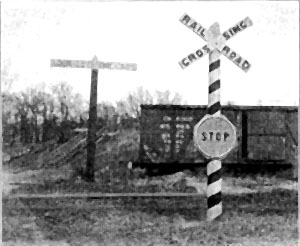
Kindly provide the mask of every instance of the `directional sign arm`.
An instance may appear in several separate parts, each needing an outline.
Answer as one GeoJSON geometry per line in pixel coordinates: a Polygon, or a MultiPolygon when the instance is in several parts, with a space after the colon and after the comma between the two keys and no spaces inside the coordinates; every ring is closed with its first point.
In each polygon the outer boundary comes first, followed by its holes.
{"type": "Polygon", "coordinates": [[[107,62],[100,62],[96,59],[91,60],[93,61],[75,60],[67,60],[55,59],[51,59],[50,64],[51,67],[64,67],[79,68],[100,69],[105,69],[126,70],[133,71],[137,70],[137,65],[133,63],[127,63],[107,62]]]}
{"type": "Polygon", "coordinates": [[[125,70],[136,71],[137,69],[137,64],[131,63],[124,63],[108,62],[98,62],[97,67],[98,65],[98,68],[121,70],[125,70]]]}
{"type": "Polygon", "coordinates": [[[251,65],[247,60],[243,58],[237,53],[231,49],[227,46],[225,45],[223,49],[222,50],[222,54],[228,58],[231,61],[245,72],[248,72],[249,68],[250,70],[251,65]]]}
{"type": "Polygon", "coordinates": [[[208,32],[200,23],[196,21],[191,17],[187,14],[185,14],[180,18],[180,22],[186,26],[199,36],[205,41],[209,40],[208,39],[208,32]]]}
{"type": "Polygon", "coordinates": [[[50,64],[51,67],[64,67],[81,68],[89,68],[91,66],[91,62],[90,61],[78,60],[67,60],[55,59],[51,59],[50,64]]]}
{"type": "Polygon", "coordinates": [[[183,69],[190,65],[194,62],[198,60],[206,55],[211,52],[213,48],[212,47],[208,45],[204,45],[204,46],[193,53],[190,54],[184,58],[180,61],[179,60],[179,64],[181,67],[183,69]]]}
{"type": "Polygon", "coordinates": [[[246,18],[240,21],[235,25],[230,28],[222,34],[225,38],[227,41],[237,34],[238,33],[244,30],[253,25],[253,24],[252,20],[248,17],[246,17],[246,18]]]}

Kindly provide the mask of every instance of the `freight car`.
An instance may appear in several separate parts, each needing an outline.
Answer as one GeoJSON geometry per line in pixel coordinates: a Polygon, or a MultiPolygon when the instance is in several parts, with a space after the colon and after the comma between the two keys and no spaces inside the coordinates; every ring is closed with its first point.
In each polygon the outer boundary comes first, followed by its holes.
{"type": "MultiPolygon", "coordinates": [[[[290,167],[293,158],[295,146],[297,145],[297,126],[298,118],[297,107],[283,106],[235,106],[230,105],[222,107],[222,113],[237,127],[237,134],[238,146],[221,162],[227,166],[264,166],[264,164],[272,164],[278,168],[290,167]]],[[[206,106],[166,105],[141,105],[140,132],[140,140],[139,159],[134,165],[149,169],[182,170],[182,168],[192,168],[206,165],[207,161],[194,147],[193,138],[193,128],[206,113],[206,106]]]]}

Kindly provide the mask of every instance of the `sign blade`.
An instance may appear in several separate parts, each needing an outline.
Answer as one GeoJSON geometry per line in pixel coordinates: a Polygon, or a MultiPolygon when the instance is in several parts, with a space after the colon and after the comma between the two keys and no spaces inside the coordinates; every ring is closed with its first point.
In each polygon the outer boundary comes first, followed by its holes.
{"type": "Polygon", "coordinates": [[[230,28],[222,34],[225,38],[227,41],[233,37],[238,33],[244,30],[253,25],[253,24],[252,20],[248,17],[246,17],[246,18],[240,21],[235,25],[230,28]]]}
{"type": "Polygon", "coordinates": [[[51,67],[63,67],[80,68],[99,69],[106,69],[125,70],[136,71],[137,69],[137,65],[133,63],[126,63],[106,62],[100,62],[94,59],[92,61],[76,60],[67,60],[55,59],[51,59],[50,64],[51,67]]]}
{"type": "Polygon", "coordinates": [[[231,61],[245,72],[248,72],[249,68],[250,70],[251,65],[247,60],[242,57],[237,53],[231,49],[227,46],[225,45],[223,49],[222,50],[222,54],[228,58],[231,61]]]}
{"type": "Polygon", "coordinates": [[[186,26],[199,36],[205,41],[207,41],[208,33],[207,29],[204,28],[200,23],[196,21],[187,14],[186,13],[179,19],[180,21],[180,22],[186,26]]]}
{"type": "Polygon", "coordinates": [[[64,67],[81,68],[90,68],[91,66],[91,62],[82,60],[67,60],[55,59],[51,59],[50,62],[50,67],[64,67]]]}
{"type": "Polygon", "coordinates": [[[97,67],[97,68],[110,69],[119,70],[123,70],[136,71],[137,69],[137,64],[133,63],[125,63],[109,62],[98,62],[97,67]]]}
{"type": "Polygon", "coordinates": [[[184,58],[180,61],[179,60],[179,65],[180,65],[182,69],[184,69],[190,65],[194,62],[198,60],[206,55],[212,51],[214,49],[211,46],[205,45],[204,46],[193,53],[189,54],[188,56],[184,58]]]}

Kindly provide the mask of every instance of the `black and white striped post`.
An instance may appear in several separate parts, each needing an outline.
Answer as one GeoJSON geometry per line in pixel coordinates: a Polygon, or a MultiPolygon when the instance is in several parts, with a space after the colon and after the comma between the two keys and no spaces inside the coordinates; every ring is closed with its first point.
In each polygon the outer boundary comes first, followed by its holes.
{"type": "Polygon", "coordinates": [[[208,104],[207,115],[202,118],[194,128],[194,139],[195,145],[199,150],[209,161],[207,165],[207,220],[211,221],[218,217],[222,214],[222,196],[221,159],[226,157],[231,150],[236,146],[236,131],[235,127],[225,116],[221,114],[220,91],[220,55],[221,53],[247,73],[250,68],[250,63],[224,44],[239,32],[249,27],[253,24],[249,17],[247,17],[221,34],[219,24],[215,23],[207,30],[199,23],[186,14],[180,18],[180,22],[186,26],[202,38],[207,44],[201,48],[185,57],[179,62],[180,66],[184,69],[194,62],[208,54],[209,54],[209,76],[208,99],[208,104]]]}
{"type": "MultiPolygon", "coordinates": [[[[222,199],[221,192],[222,188],[221,169],[222,165],[220,159],[210,160],[207,166],[207,219],[212,220],[222,214],[222,199]]],[[[220,54],[219,50],[215,49],[209,53],[209,77],[208,100],[208,114],[216,116],[221,114],[220,91],[220,54]]],[[[213,35],[217,37],[220,33],[219,23],[215,23],[210,29],[213,35]]]]}

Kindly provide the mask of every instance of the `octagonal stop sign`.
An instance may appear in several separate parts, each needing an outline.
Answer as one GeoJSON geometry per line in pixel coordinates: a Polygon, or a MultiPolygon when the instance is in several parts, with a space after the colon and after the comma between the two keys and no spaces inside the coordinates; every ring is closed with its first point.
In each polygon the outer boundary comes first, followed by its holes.
{"type": "Polygon", "coordinates": [[[212,158],[219,158],[221,159],[227,156],[232,149],[236,146],[236,129],[234,125],[223,115],[205,115],[197,124],[194,128],[194,141],[195,145],[198,149],[207,159],[212,158]]]}

